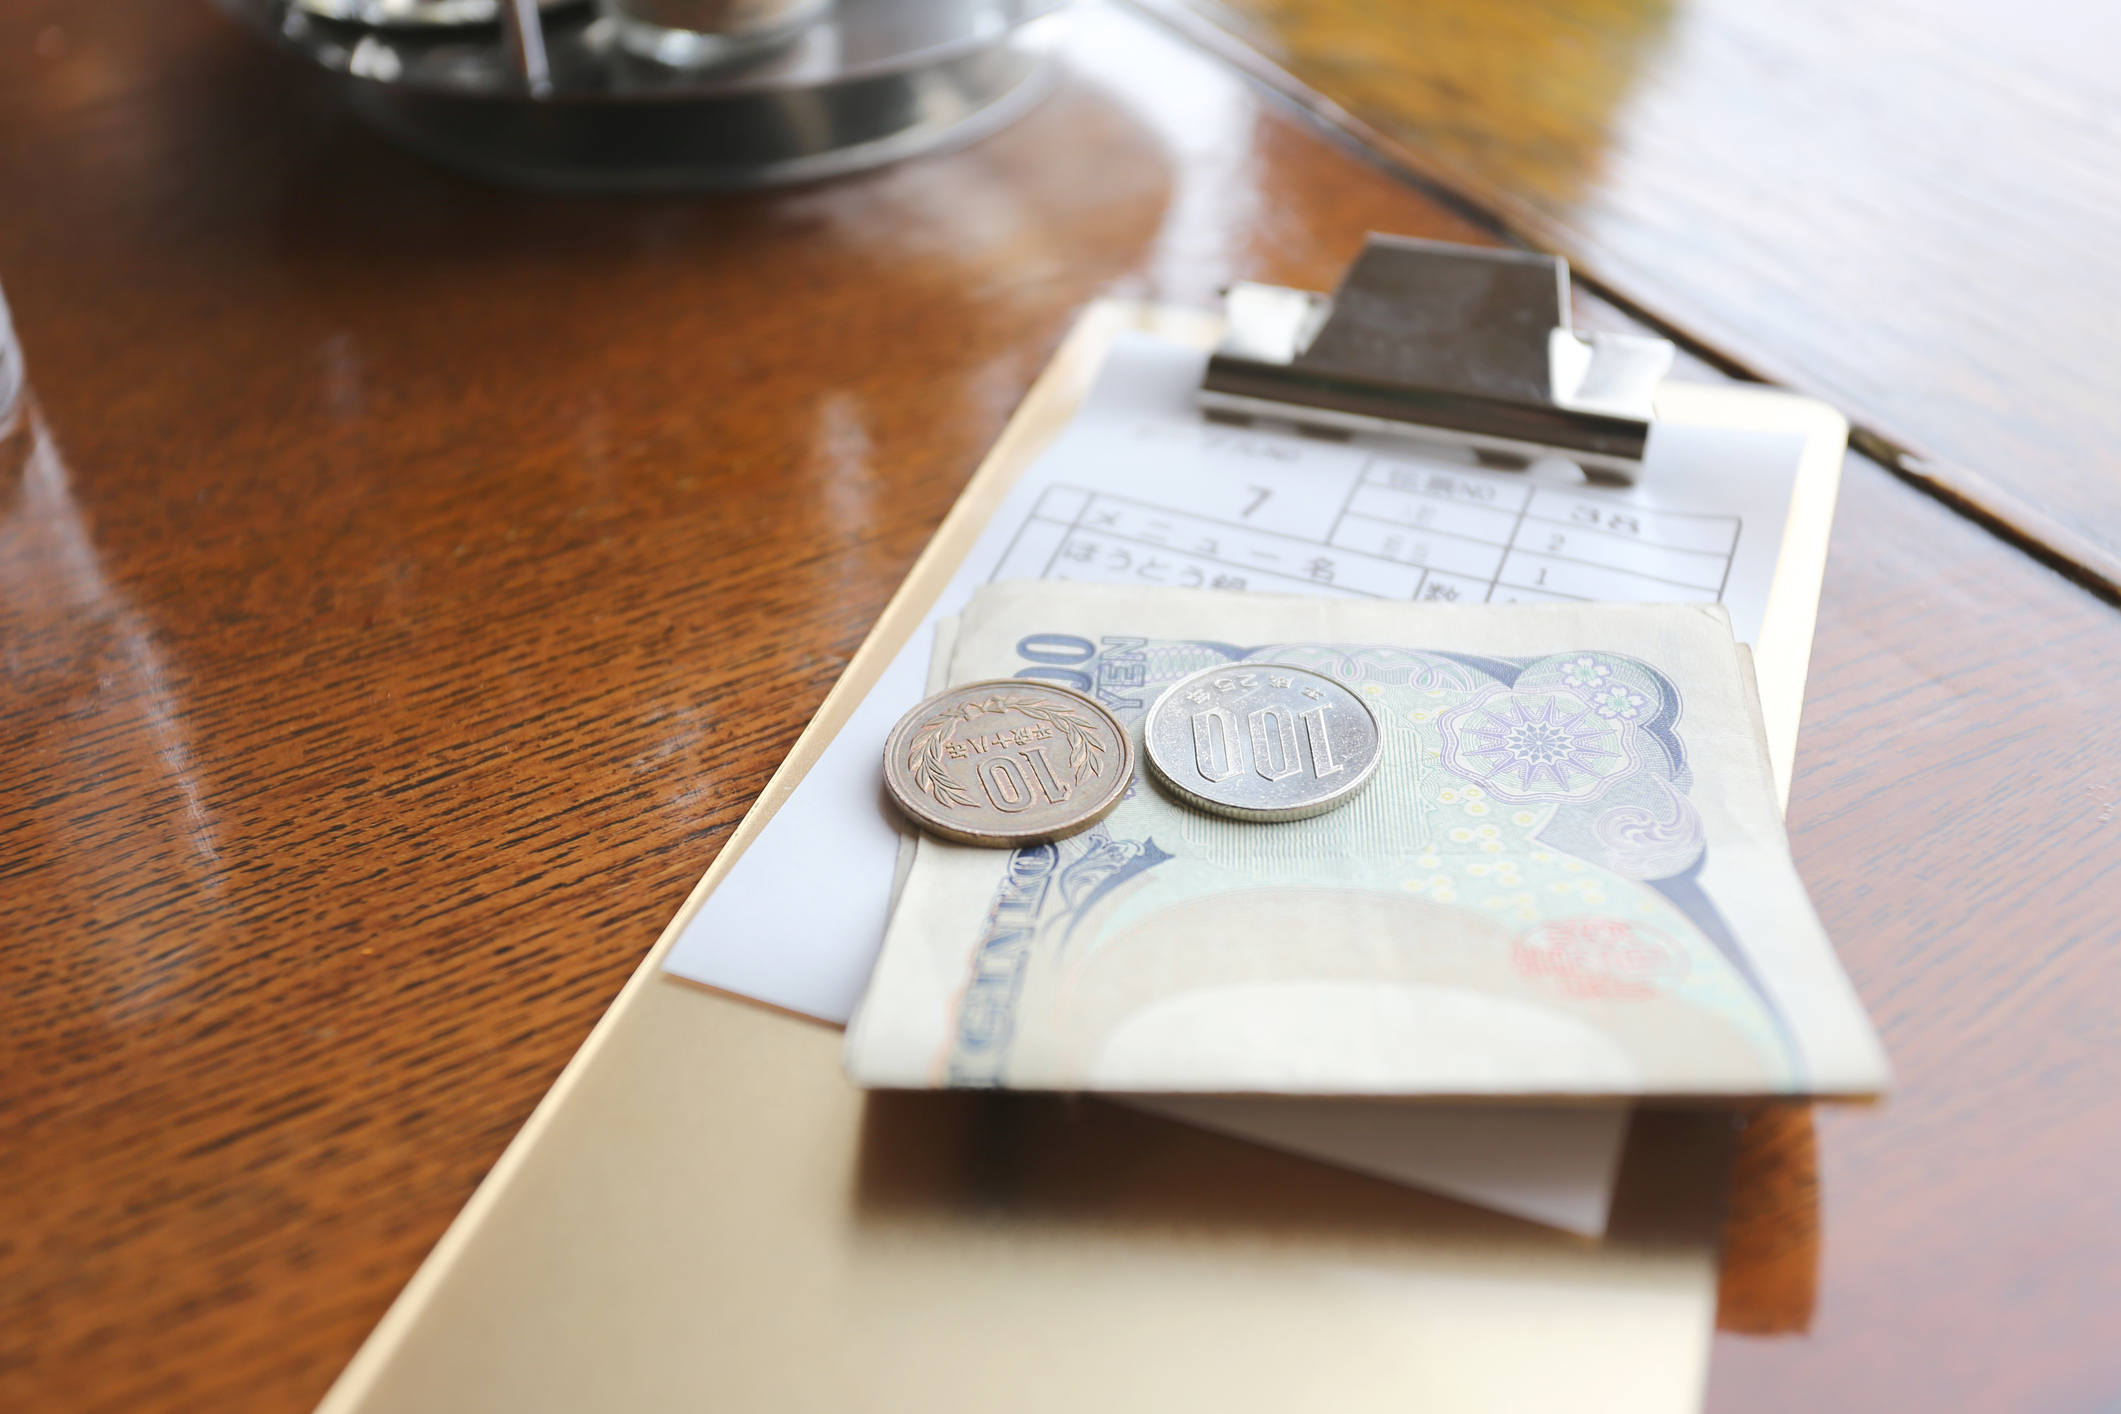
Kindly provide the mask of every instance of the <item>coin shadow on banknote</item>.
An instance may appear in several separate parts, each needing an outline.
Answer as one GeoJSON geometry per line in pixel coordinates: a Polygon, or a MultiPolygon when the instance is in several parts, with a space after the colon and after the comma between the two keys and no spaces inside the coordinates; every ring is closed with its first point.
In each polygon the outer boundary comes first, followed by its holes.
{"type": "Polygon", "coordinates": [[[919,1092],[875,1091],[865,1097],[853,1207],[858,1225],[876,1235],[959,1224],[1073,1227],[1096,1237],[1151,1236],[1161,1240],[1300,1242],[1385,1258],[1395,1247],[1428,1252],[1457,1244],[1482,1249],[1666,1249],[1715,1241],[1724,1208],[1734,1126],[1728,1113],[1704,1110],[1638,1113],[1630,1132],[1607,1237],[1597,1242],[1451,1199],[1216,1134],[1098,1098],[994,1091],[919,1092]]]}

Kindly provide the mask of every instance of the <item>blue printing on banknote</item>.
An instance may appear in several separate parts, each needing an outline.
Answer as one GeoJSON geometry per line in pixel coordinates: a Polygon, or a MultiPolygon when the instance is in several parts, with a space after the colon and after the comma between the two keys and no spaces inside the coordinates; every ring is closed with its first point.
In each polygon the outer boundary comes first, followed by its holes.
{"type": "MultiPolygon", "coordinates": [[[[1241,841],[1235,867],[1255,874],[1264,831],[1342,831],[1345,850],[1365,846],[1385,875],[1439,903],[1456,903],[1456,886],[1476,877],[1499,890],[1482,902],[1540,930],[1591,925],[1539,922],[1545,898],[1521,886],[1528,867],[1557,865],[1550,887],[1581,909],[1630,884],[1648,888],[1669,907],[1665,930],[1691,929],[1730,972],[1721,1009],[1749,1016],[1796,1081],[1805,1068],[1791,1026],[1700,881],[1708,850],[1701,818],[1687,798],[1694,779],[1679,731],[1682,695],[1667,675],[1637,658],[1593,649],[1516,659],[1373,645],[1278,644],[1249,647],[1213,641],[1107,636],[1096,645],[1075,635],[1040,633],[1019,640],[1020,677],[1058,682],[1094,695],[1131,727],[1171,682],[1214,665],[1283,662],[1311,668],[1368,693],[1392,726],[1385,770],[1413,771],[1422,818],[1416,833],[1379,852],[1377,831],[1354,807],[1309,821],[1262,827],[1191,817],[1180,827],[1186,838],[1122,835],[1144,784],[1138,779],[1113,819],[1067,840],[1014,851],[992,904],[959,1005],[947,1072],[952,1086],[1002,1086],[1027,964],[1038,945],[1065,952],[1085,918],[1122,885],[1203,852],[1199,832],[1241,841]],[[1436,758],[1437,788],[1425,792],[1426,756],[1436,758]]],[[[1557,975],[1563,986],[1623,995],[1675,961],[1636,947],[1618,969],[1578,942],[1530,952],[1529,969],[1557,975]]]]}

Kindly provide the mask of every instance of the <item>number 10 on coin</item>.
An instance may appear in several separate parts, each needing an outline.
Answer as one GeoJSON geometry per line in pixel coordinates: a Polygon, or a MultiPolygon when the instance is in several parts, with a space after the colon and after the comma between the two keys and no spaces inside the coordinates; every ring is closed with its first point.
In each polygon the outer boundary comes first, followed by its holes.
{"type": "Polygon", "coordinates": [[[995,847],[1018,847],[1060,839],[1097,823],[1122,799],[1133,776],[1134,751],[1126,730],[1108,710],[1082,693],[1040,682],[1003,679],[966,684],[933,696],[902,718],[887,739],[884,764],[887,788],[900,809],[924,829],[954,842],[995,847]]]}

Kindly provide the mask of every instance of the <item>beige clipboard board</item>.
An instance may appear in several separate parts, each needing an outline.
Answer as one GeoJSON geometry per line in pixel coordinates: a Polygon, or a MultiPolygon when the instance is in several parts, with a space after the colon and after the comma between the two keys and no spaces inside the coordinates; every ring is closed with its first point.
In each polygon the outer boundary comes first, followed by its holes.
{"type": "MultiPolygon", "coordinates": [[[[1113,337],[1131,327],[1200,344],[1214,336],[1207,316],[1100,301],[1071,332],[760,799],[565,1070],[319,1407],[322,1414],[421,1414],[430,1410],[1148,1410],[1668,1411],[1699,1407],[1714,1306],[1716,1224],[1729,1124],[1717,1114],[1639,1116],[1606,1239],[1596,1243],[1093,1101],[989,1095],[862,1095],[840,1077],[838,1030],[666,976],[660,964],[687,920],[789,794],[933,603],[1014,480],[1068,422],[1113,337]]],[[[1679,391],[1660,415],[1801,432],[1809,438],[1759,659],[1771,752],[1785,793],[1844,431],[1821,405],[1751,389],[1679,391]]]]}

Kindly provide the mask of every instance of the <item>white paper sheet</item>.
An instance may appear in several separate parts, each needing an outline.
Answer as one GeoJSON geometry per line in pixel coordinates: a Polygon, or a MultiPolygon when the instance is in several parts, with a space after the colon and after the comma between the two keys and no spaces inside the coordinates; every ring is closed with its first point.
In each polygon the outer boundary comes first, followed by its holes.
{"type": "Polygon", "coordinates": [[[1578,1234],[1603,1236],[1628,1126],[1628,1109],[1396,1104],[1313,1097],[1174,1095],[1127,1097],[1120,1103],[1285,1151],[1327,1159],[1338,1167],[1425,1189],[1578,1234]]]}
{"type": "Polygon", "coordinates": [[[1120,337],[1081,412],[1007,497],[929,617],[799,786],[691,921],[665,966],[680,976],[841,1023],[859,1000],[884,931],[900,834],[882,798],[880,744],[896,720],[922,698],[935,619],[957,614],[974,587],[989,580],[1044,577],[1149,583],[1216,583],[1253,590],[1490,601],[1562,597],[1725,603],[1741,641],[1753,642],[1765,609],[1802,443],[1797,436],[1657,425],[1641,483],[1626,490],[1564,485],[1419,455],[1384,441],[1331,442],[1205,423],[1193,402],[1205,355],[1143,335],[1120,337]]]}
{"type": "MultiPolygon", "coordinates": [[[[672,974],[843,1024],[863,992],[887,919],[901,833],[882,796],[879,742],[924,693],[935,621],[956,614],[977,584],[1008,578],[1060,578],[1282,592],[1495,602],[1560,598],[1724,602],[1742,640],[1753,641],[1765,612],[1803,441],[1799,436],[1658,424],[1642,480],[1630,489],[1585,486],[1569,467],[1491,472],[1442,448],[1431,454],[1385,439],[1326,442],[1271,428],[1239,429],[1205,422],[1194,404],[1205,353],[1135,333],[1117,340],[1084,407],[1006,498],[920,629],[679,937],[665,965],[672,974]]],[[[1586,1234],[1602,1232],[1628,1111],[1591,1109],[1543,1127],[1532,1112],[1410,1110],[1381,1129],[1375,1110],[1297,1115],[1221,1099],[1188,1120],[1586,1234]]],[[[1124,691],[1124,684],[1086,684],[1092,692],[1124,691]]]]}

